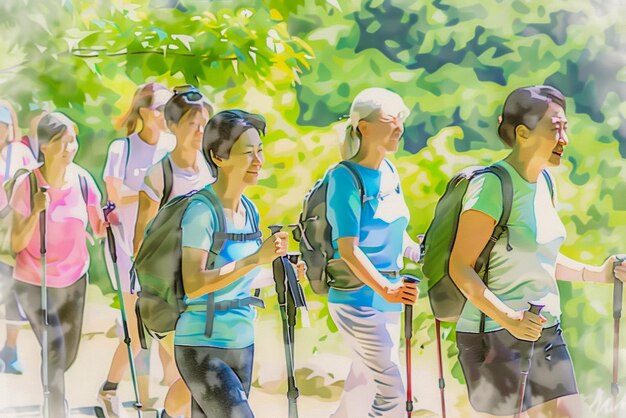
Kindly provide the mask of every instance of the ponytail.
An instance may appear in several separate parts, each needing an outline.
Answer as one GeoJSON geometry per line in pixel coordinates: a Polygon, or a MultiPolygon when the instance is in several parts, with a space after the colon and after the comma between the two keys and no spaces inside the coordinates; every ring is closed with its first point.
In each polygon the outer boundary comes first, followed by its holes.
{"type": "Polygon", "coordinates": [[[358,152],[360,147],[360,137],[357,130],[350,122],[346,128],[344,138],[341,143],[340,150],[342,159],[346,160],[350,159],[355,156],[358,152]]]}

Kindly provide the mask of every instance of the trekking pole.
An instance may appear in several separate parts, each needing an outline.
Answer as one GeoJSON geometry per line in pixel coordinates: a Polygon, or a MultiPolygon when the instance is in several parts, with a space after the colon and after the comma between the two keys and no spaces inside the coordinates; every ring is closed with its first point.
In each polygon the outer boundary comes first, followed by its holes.
{"type": "MultiPolygon", "coordinates": [[[[43,210],[40,214],[39,220],[40,234],[41,279],[41,295],[42,317],[42,375],[43,397],[43,418],[49,418],[49,372],[48,367],[49,363],[48,358],[49,354],[48,347],[48,308],[47,281],[46,254],[47,250],[46,245],[46,235],[47,223],[46,214],[47,210],[43,210]]],[[[40,192],[45,193],[49,187],[40,185],[40,192]]]]}
{"type": "MultiPolygon", "coordinates": [[[[618,417],[617,413],[618,397],[620,389],[618,384],[619,356],[619,345],[620,321],[622,313],[623,297],[623,282],[614,275],[613,300],[614,337],[613,350],[613,377],[611,387],[611,391],[613,399],[612,408],[614,418],[618,417]]],[[[624,261],[624,258],[619,257],[613,264],[613,269],[624,261]]]]}
{"type": "Polygon", "coordinates": [[[438,384],[440,391],[440,398],[442,414],[442,418],[446,418],[445,399],[445,382],[443,374],[442,354],[441,333],[441,321],[435,317],[436,333],[437,344],[438,356],[438,361],[439,377],[438,384]]]}
{"type": "MultiPolygon", "coordinates": [[[[139,399],[139,394],[133,353],[132,352],[130,335],[128,329],[127,319],[122,291],[117,262],[117,256],[115,242],[115,238],[110,223],[106,228],[108,247],[113,264],[118,296],[119,300],[122,319],[122,323],[124,336],[124,341],[127,346],[131,376],[134,391],[135,399],[134,407],[136,410],[139,418],[142,418],[142,405],[139,399]]],[[[108,223],[108,216],[115,208],[115,203],[108,201],[106,205],[103,209],[104,218],[108,223]]]]}
{"type": "MultiPolygon", "coordinates": [[[[521,371],[520,370],[521,376],[520,382],[518,388],[518,400],[517,411],[514,416],[515,418],[519,418],[523,411],[524,399],[528,376],[530,370],[535,343],[533,340],[530,345],[526,356],[522,356],[520,365],[521,371]]],[[[535,304],[529,302],[530,307],[528,311],[538,316],[539,316],[544,306],[535,304]]]]}
{"type": "MultiPolygon", "coordinates": [[[[288,389],[287,393],[288,401],[288,418],[298,418],[297,400],[299,393],[295,380],[293,337],[292,335],[294,331],[290,325],[287,302],[288,284],[287,280],[288,278],[286,267],[291,268],[290,266],[286,266],[287,261],[282,257],[277,257],[272,263],[274,278],[282,324],[283,332],[283,338],[287,370],[287,375],[288,389]]],[[[274,234],[281,231],[283,225],[270,225],[269,227],[273,235],[274,234]]]]}
{"type": "MultiPolygon", "coordinates": [[[[405,304],[404,319],[404,329],[406,345],[406,366],[407,386],[406,405],[407,417],[411,418],[413,409],[412,390],[412,381],[411,358],[411,340],[413,332],[412,330],[413,316],[413,304],[405,304]]],[[[414,276],[405,274],[402,279],[406,283],[413,283],[417,284],[421,281],[414,276]]]]}

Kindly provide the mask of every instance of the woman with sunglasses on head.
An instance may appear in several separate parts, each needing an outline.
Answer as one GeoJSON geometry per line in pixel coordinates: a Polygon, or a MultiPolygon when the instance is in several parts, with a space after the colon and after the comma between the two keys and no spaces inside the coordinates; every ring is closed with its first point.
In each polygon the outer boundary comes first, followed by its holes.
{"type": "MultiPolygon", "coordinates": [[[[105,182],[108,200],[115,204],[119,215],[120,224],[112,226],[115,239],[118,268],[133,353],[139,353],[136,361],[140,400],[146,406],[149,402],[148,388],[149,382],[149,352],[142,351],[137,333],[137,322],[134,309],[137,296],[131,288],[130,272],[132,264],[133,242],[139,202],[139,193],[148,168],[161,159],[174,148],[173,138],[165,132],[164,106],[173,95],[166,87],[157,83],[150,83],[136,90],[131,106],[123,120],[128,136],[114,141],[110,144],[104,169],[103,178],[105,182]]],[[[123,414],[120,401],[116,394],[117,387],[129,365],[127,349],[122,334],[118,329],[120,340],[112,359],[108,375],[98,395],[98,401],[107,417],[112,418],[123,414]]],[[[105,249],[105,256],[110,278],[114,283],[115,277],[110,254],[105,249]]],[[[167,369],[167,361],[163,369],[167,369]]]]}
{"type": "MultiPolygon", "coordinates": [[[[169,130],[176,136],[176,147],[160,161],[150,167],[145,178],[139,194],[139,205],[134,238],[134,253],[137,253],[142,243],[145,229],[161,207],[175,197],[189,193],[203,188],[215,180],[210,168],[202,153],[202,140],[204,129],[209,119],[213,114],[213,108],[206,98],[193,86],[188,85],[174,88],[174,94],[165,107],[164,114],[169,130]]],[[[184,416],[189,416],[190,395],[189,391],[180,377],[177,370],[173,366],[175,377],[166,397],[162,418],[184,416]]],[[[166,349],[173,359],[174,351],[173,332],[160,340],[160,345],[166,349]]]]}
{"type": "Polygon", "coordinates": [[[261,116],[238,110],[222,111],[211,118],[204,131],[203,152],[216,178],[216,182],[199,192],[213,196],[216,203],[201,195],[188,205],[182,219],[182,276],[186,296],[184,301],[187,307],[176,324],[175,341],[176,362],[182,377],[192,393],[192,417],[250,418],[254,416],[247,402],[251,384],[254,346],[254,306],[259,306],[260,299],[250,298],[251,285],[259,273],[258,267],[286,254],[288,239],[287,233],[281,231],[262,242],[259,230],[259,214],[255,206],[244,194],[247,187],[256,184],[264,159],[260,135],[265,133],[266,124],[261,116]],[[215,233],[219,231],[219,210],[222,214],[229,237],[225,239],[214,264],[207,266],[214,242],[215,233]],[[208,314],[207,301],[212,301],[213,310],[208,314]]]}
{"type": "Polygon", "coordinates": [[[42,366],[47,363],[48,367],[41,373],[47,373],[49,389],[48,406],[48,416],[58,418],[69,417],[69,408],[66,401],[64,373],[75,360],[80,341],[87,283],[87,274],[89,263],[86,228],[89,223],[96,236],[104,236],[106,226],[100,206],[101,195],[92,176],[84,169],[73,162],[78,147],[76,126],[67,116],[59,112],[53,112],[43,117],[39,123],[37,133],[42,164],[38,169],[17,178],[10,204],[13,209],[12,245],[16,258],[14,273],[16,294],[41,345],[46,331],[48,344],[42,351],[42,366]],[[42,278],[41,235],[40,217],[45,210],[44,238],[46,245],[45,274],[42,278]],[[42,319],[42,286],[44,277],[47,291],[47,322],[42,319]]]}
{"type": "MultiPolygon", "coordinates": [[[[7,207],[9,202],[5,187],[6,183],[12,180],[18,170],[23,169],[33,169],[38,165],[33,154],[29,148],[18,140],[18,133],[17,118],[12,106],[7,101],[0,101],[0,213],[10,218],[10,212],[7,207]]],[[[22,367],[17,354],[17,340],[22,323],[26,320],[13,290],[13,275],[12,260],[6,259],[5,262],[0,261],[0,293],[5,304],[6,328],[6,339],[4,347],[0,351],[0,372],[22,375],[22,367]]],[[[6,225],[10,225],[11,219],[5,219],[6,225]]],[[[7,229],[0,232],[9,234],[7,229]]]]}
{"type": "Polygon", "coordinates": [[[419,294],[415,284],[401,282],[399,272],[403,267],[403,255],[415,261],[419,259],[419,245],[409,238],[406,229],[409,219],[409,212],[403,196],[397,171],[386,155],[397,151],[403,131],[403,121],[410,112],[399,95],[383,88],[369,88],[360,92],[352,103],[349,122],[342,150],[345,161],[329,172],[327,191],[327,217],[332,229],[332,240],[335,252],[327,270],[336,283],[329,288],[328,301],[329,312],[351,352],[352,362],[339,406],[332,417],[337,418],[360,417],[406,417],[404,385],[399,364],[400,321],[403,304],[413,304],[419,294]]]}

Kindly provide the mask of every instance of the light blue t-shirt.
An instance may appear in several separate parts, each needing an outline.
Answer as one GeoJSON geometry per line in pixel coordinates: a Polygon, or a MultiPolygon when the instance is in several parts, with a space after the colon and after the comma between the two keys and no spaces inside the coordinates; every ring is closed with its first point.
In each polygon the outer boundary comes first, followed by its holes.
{"type": "MultiPolygon", "coordinates": [[[[184,311],[176,324],[175,345],[198,346],[205,346],[236,349],[248,347],[254,343],[254,332],[253,323],[256,313],[253,307],[248,306],[215,312],[212,334],[210,338],[205,335],[206,311],[184,311]]],[[[213,207],[208,201],[198,200],[189,204],[182,218],[182,246],[199,249],[209,252],[211,248],[213,233],[217,228],[217,216],[213,207]]],[[[233,261],[241,259],[256,252],[260,246],[261,240],[240,242],[226,241],[215,263],[215,267],[218,268],[233,261]]],[[[253,279],[259,272],[258,268],[248,273],[238,280],[215,292],[215,302],[249,297],[253,279]]],[[[236,228],[231,219],[226,218],[226,233],[251,233],[258,229],[259,215],[256,207],[243,195],[241,203],[246,210],[246,220],[243,228],[236,228]],[[243,199],[248,201],[253,213],[249,213],[243,199]]],[[[206,306],[207,295],[196,298],[184,298],[186,306],[195,305],[206,306]]],[[[213,191],[209,185],[205,188],[213,191]]]]}
{"type": "MultiPolygon", "coordinates": [[[[352,164],[360,174],[364,188],[366,202],[363,205],[356,181],[347,168],[340,165],[329,172],[327,195],[327,217],[332,229],[332,239],[335,250],[334,258],[339,258],[336,239],[344,237],[359,237],[359,247],[378,271],[402,270],[403,266],[402,252],[403,238],[410,217],[401,189],[396,169],[388,160],[384,160],[378,170],[369,168],[358,164],[352,164]]],[[[400,303],[389,303],[369,286],[366,285],[359,289],[349,291],[330,288],[328,299],[329,303],[339,303],[354,306],[371,307],[383,312],[395,312],[403,310],[400,303]]],[[[388,278],[393,284],[401,278],[388,278]]]]}
{"type": "MultiPolygon", "coordinates": [[[[549,187],[544,176],[540,175],[536,183],[530,183],[523,179],[511,165],[504,161],[495,163],[504,168],[511,176],[513,188],[513,202],[506,232],[502,235],[495,245],[490,255],[488,288],[511,309],[516,311],[529,309],[528,302],[536,302],[545,306],[541,313],[547,320],[542,327],[547,328],[558,324],[561,313],[559,292],[555,277],[556,261],[560,247],[565,238],[565,228],[558,215],[556,208],[556,189],[554,189],[555,199],[553,203],[549,187]],[[512,251],[507,250],[507,243],[511,243],[512,251]]],[[[488,173],[475,177],[470,183],[463,201],[463,211],[476,210],[484,213],[497,221],[500,217],[503,209],[501,183],[496,175],[488,173]]],[[[457,324],[457,331],[475,333],[479,332],[481,313],[469,300],[465,305],[457,324]]],[[[503,328],[490,318],[486,317],[485,328],[486,333],[503,328]]]]}

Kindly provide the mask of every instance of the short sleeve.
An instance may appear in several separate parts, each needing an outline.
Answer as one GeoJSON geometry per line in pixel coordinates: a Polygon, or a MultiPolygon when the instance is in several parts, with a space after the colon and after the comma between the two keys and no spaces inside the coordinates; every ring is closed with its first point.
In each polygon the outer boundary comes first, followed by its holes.
{"type": "Polygon", "coordinates": [[[181,224],[182,230],[182,247],[187,247],[199,249],[209,252],[213,241],[214,221],[213,209],[205,203],[201,201],[196,200],[191,202],[185,211],[181,224]]]}
{"type": "Polygon", "coordinates": [[[30,200],[30,187],[29,176],[28,174],[24,174],[17,179],[13,187],[13,190],[10,202],[10,206],[18,213],[25,217],[29,215],[31,211],[30,200]]]}
{"type": "Polygon", "coordinates": [[[502,195],[502,188],[501,183],[497,175],[490,173],[485,173],[477,176],[471,180],[463,199],[463,212],[470,210],[474,210],[482,212],[499,222],[503,210],[502,195]]]}
{"type": "Polygon", "coordinates": [[[332,230],[332,240],[344,237],[360,237],[360,222],[362,203],[358,187],[351,173],[345,167],[340,166],[330,171],[328,180],[327,193],[327,218],[332,230]]]}
{"type": "Polygon", "coordinates": [[[106,178],[111,177],[124,180],[125,176],[127,153],[128,152],[127,148],[129,141],[125,139],[117,139],[112,142],[109,147],[103,173],[103,179],[106,180],[106,178]]]}
{"type": "Polygon", "coordinates": [[[163,178],[163,169],[161,161],[151,166],[148,170],[141,186],[139,190],[146,193],[150,199],[156,202],[160,202],[163,196],[164,183],[163,178]]]}

